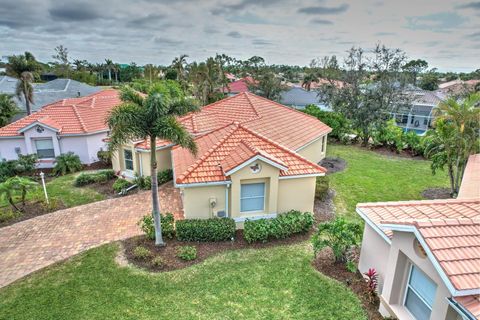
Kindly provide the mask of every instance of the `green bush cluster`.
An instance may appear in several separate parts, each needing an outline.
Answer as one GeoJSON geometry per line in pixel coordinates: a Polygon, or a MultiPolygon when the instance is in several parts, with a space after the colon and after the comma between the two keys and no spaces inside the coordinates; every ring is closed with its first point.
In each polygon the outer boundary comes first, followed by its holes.
{"type": "Polygon", "coordinates": [[[176,222],[176,233],[178,241],[194,241],[209,242],[224,241],[233,239],[235,235],[235,221],[230,218],[213,218],[211,219],[190,219],[180,220],[176,222]]]}
{"type": "Polygon", "coordinates": [[[372,136],[373,144],[377,146],[384,146],[388,148],[393,151],[400,152],[403,150],[408,150],[414,155],[423,155],[424,149],[423,138],[418,135],[413,131],[406,132],[401,128],[397,126],[395,120],[391,118],[386,124],[376,128],[373,132],[372,136]]]}
{"type": "Polygon", "coordinates": [[[151,261],[151,265],[154,267],[161,268],[165,266],[165,262],[163,258],[160,256],[155,256],[151,261]]]}
{"type": "Polygon", "coordinates": [[[27,155],[22,155],[20,154],[17,160],[1,161],[0,159],[0,183],[5,181],[11,177],[23,175],[32,175],[36,167],[37,156],[33,154],[27,155]]]}
{"type": "Polygon", "coordinates": [[[19,211],[16,211],[9,208],[5,209],[1,209],[0,212],[0,223],[3,223],[16,218],[22,215],[23,214],[19,211]]]}
{"type": "Polygon", "coordinates": [[[318,176],[316,180],[315,197],[316,199],[323,200],[325,199],[328,193],[329,187],[329,177],[327,176],[318,176]]]}
{"type": "Polygon", "coordinates": [[[308,212],[303,213],[295,210],[290,211],[279,215],[275,218],[271,219],[246,220],[244,226],[244,238],[248,243],[259,242],[266,242],[271,239],[281,239],[286,238],[294,234],[307,232],[312,228],[314,221],[313,214],[308,212]]]}
{"type": "Polygon", "coordinates": [[[111,152],[103,150],[99,150],[97,153],[97,156],[99,160],[103,163],[107,165],[110,165],[111,163],[111,152]]]}
{"type": "Polygon", "coordinates": [[[115,174],[114,170],[108,169],[110,170],[102,170],[97,172],[89,173],[82,173],[78,175],[75,179],[74,184],[75,186],[79,187],[99,182],[105,182],[115,178],[115,174]]]}
{"type": "Polygon", "coordinates": [[[73,173],[82,170],[83,166],[78,155],[77,155],[72,152],[68,152],[60,155],[55,158],[55,165],[52,172],[56,175],[65,175],[69,173],[73,173]]]}
{"type": "MultiPolygon", "coordinates": [[[[167,169],[161,171],[157,173],[157,185],[161,185],[173,179],[173,173],[172,169],[167,169]]],[[[146,190],[150,190],[151,188],[151,177],[149,176],[139,176],[137,175],[135,179],[135,184],[141,189],[146,190]]]]}
{"type": "Polygon", "coordinates": [[[183,260],[188,261],[195,260],[197,257],[197,251],[196,247],[192,246],[183,246],[178,248],[177,257],[181,258],[183,260]]]}
{"type": "Polygon", "coordinates": [[[351,130],[349,122],[341,113],[321,110],[318,106],[314,105],[307,105],[303,112],[317,118],[318,119],[333,129],[329,136],[330,137],[342,141],[345,139],[346,135],[350,133],[351,130]]]}
{"type": "Polygon", "coordinates": [[[133,253],[134,257],[137,259],[141,260],[145,260],[151,257],[152,255],[152,253],[146,248],[142,246],[138,246],[134,248],[133,253]]]}
{"type": "Polygon", "coordinates": [[[120,178],[116,180],[113,185],[113,188],[115,192],[119,193],[123,190],[128,188],[133,185],[132,183],[125,179],[121,178],[120,178]]]}
{"type": "MultiPolygon", "coordinates": [[[[175,231],[174,218],[173,214],[169,213],[165,213],[167,214],[162,214],[161,218],[162,236],[168,239],[173,239],[175,235],[175,231]]],[[[155,231],[154,220],[153,216],[150,214],[144,216],[138,223],[141,229],[149,239],[154,240],[155,238],[155,231]]]]}

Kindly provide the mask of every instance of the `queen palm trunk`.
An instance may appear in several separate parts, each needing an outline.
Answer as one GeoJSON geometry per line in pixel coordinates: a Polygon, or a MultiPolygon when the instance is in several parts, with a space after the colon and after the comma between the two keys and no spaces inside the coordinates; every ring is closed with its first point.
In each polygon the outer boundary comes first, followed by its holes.
{"type": "Polygon", "coordinates": [[[161,224],[160,207],[158,193],[157,171],[156,150],[156,137],[151,135],[150,140],[150,145],[151,167],[151,181],[152,203],[152,212],[154,220],[155,226],[155,244],[161,246],[165,245],[162,235],[161,224]]]}
{"type": "Polygon", "coordinates": [[[30,100],[28,96],[28,85],[26,81],[24,81],[24,89],[23,94],[24,94],[26,109],[27,115],[30,115],[31,113],[30,100]]]}

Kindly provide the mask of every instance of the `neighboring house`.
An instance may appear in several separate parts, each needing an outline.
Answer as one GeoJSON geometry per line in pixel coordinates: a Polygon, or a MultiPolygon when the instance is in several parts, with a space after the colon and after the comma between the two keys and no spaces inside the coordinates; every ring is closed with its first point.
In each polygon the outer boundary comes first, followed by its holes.
{"type": "Polygon", "coordinates": [[[444,96],[456,95],[460,95],[477,90],[478,92],[480,84],[480,80],[471,80],[463,81],[458,79],[454,80],[440,84],[435,92],[439,95],[444,96]]]}
{"type": "MultiPolygon", "coordinates": [[[[34,102],[31,106],[33,113],[39,110],[44,106],[63,99],[82,97],[101,91],[101,88],[88,85],[84,83],[69,79],[56,79],[45,83],[34,84],[34,102]]],[[[18,79],[6,76],[0,76],[0,93],[5,93],[15,95],[16,87],[18,79]]],[[[19,100],[16,96],[14,99],[17,105],[23,112],[15,117],[14,120],[18,119],[26,115],[25,101],[23,97],[19,100]]]]}
{"type": "Polygon", "coordinates": [[[296,109],[304,109],[308,105],[315,105],[322,110],[329,111],[332,109],[320,101],[319,94],[318,90],[312,90],[308,91],[303,88],[299,86],[294,86],[280,93],[280,103],[284,105],[290,106],[296,109]]]}
{"type": "Polygon", "coordinates": [[[422,136],[432,125],[433,118],[432,111],[444,100],[434,92],[417,89],[419,90],[413,90],[406,93],[408,95],[411,102],[408,106],[401,108],[394,113],[392,115],[396,121],[397,125],[406,131],[413,131],[422,136]]]}
{"type": "Polygon", "coordinates": [[[53,167],[55,158],[63,153],[73,152],[79,156],[82,163],[89,164],[98,161],[97,152],[101,150],[106,150],[106,146],[104,141],[107,137],[108,129],[105,122],[108,113],[112,108],[120,103],[118,92],[114,90],[106,90],[85,97],[79,98],[64,99],[46,106],[39,111],[14,122],[0,129],[0,159],[13,160],[17,159],[19,154],[37,154],[39,161],[39,167],[47,168],[53,167]]]}
{"type": "Polygon", "coordinates": [[[249,92],[248,84],[253,84],[254,82],[253,78],[246,76],[248,77],[241,78],[237,80],[231,82],[225,87],[221,89],[221,91],[229,96],[232,96],[238,94],[238,93],[249,92]]]}
{"type": "Polygon", "coordinates": [[[379,276],[379,282],[380,312],[385,316],[395,317],[399,319],[442,320],[480,319],[480,154],[470,156],[465,172],[459,194],[457,199],[390,202],[357,204],[357,212],[366,221],[363,237],[359,266],[360,272],[365,273],[370,268],[375,268],[379,276]]]}
{"type": "MultiPolygon", "coordinates": [[[[173,145],[168,141],[157,141],[157,158],[159,170],[173,168],[175,187],[180,189],[183,203],[184,218],[233,217],[240,225],[247,218],[252,219],[274,217],[279,213],[294,209],[313,212],[313,207],[316,177],[325,174],[326,169],[316,164],[325,157],[326,149],[326,138],[331,129],[315,118],[251,93],[241,93],[203,107],[199,112],[188,114],[178,119],[193,136],[198,147],[198,153],[194,157],[188,150],[173,145]]],[[[131,179],[136,175],[149,175],[150,168],[149,141],[137,141],[123,147],[113,156],[113,169],[131,179]]]]}

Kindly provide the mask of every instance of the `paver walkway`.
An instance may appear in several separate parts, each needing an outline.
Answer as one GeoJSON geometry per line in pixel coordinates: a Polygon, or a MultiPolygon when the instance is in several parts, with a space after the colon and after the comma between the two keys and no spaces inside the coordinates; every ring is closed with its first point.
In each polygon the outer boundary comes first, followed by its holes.
{"type": "MultiPolygon", "coordinates": [[[[149,192],[143,192],[133,195],[101,201],[85,205],[58,211],[14,224],[0,229],[0,288],[30,273],[94,247],[113,241],[119,240],[141,234],[137,222],[142,216],[151,211],[151,201],[149,192]]],[[[173,212],[176,219],[183,218],[183,213],[179,191],[173,187],[173,183],[167,183],[159,188],[159,196],[163,212],[173,212]]]]}

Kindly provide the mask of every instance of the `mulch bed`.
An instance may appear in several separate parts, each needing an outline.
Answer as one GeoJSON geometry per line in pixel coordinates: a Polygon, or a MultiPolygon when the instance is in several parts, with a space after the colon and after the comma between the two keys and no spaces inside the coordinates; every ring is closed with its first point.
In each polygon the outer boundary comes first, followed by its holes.
{"type": "Polygon", "coordinates": [[[329,221],[334,219],[335,215],[335,207],[334,202],[335,192],[333,189],[329,189],[326,194],[325,199],[314,199],[314,216],[316,221],[315,225],[319,223],[329,221]]]}
{"type": "Polygon", "coordinates": [[[344,171],[347,165],[346,161],[344,159],[337,157],[325,157],[327,158],[322,159],[319,164],[323,167],[327,169],[327,175],[330,174],[338,172],[344,171]]]}
{"type": "MultiPolygon", "coordinates": [[[[92,189],[103,195],[108,199],[118,197],[120,196],[114,191],[113,186],[113,185],[116,180],[117,179],[113,179],[105,182],[100,182],[89,184],[78,188],[85,188],[92,189]]],[[[130,193],[129,194],[133,193],[133,191],[130,193]]]]}
{"type": "Polygon", "coordinates": [[[125,256],[128,262],[138,267],[155,272],[162,272],[180,269],[199,263],[211,256],[229,250],[246,249],[250,248],[253,249],[266,248],[281,245],[288,245],[308,240],[311,234],[299,234],[286,239],[275,240],[265,243],[258,243],[248,244],[244,239],[242,230],[236,230],[235,241],[215,242],[182,242],[175,239],[165,239],[166,246],[161,247],[155,246],[154,241],[149,239],[144,236],[139,236],[127,239],[121,242],[124,248],[125,256]],[[183,246],[195,246],[197,250],[197,259],[190,261],[185,261],[177,257],[177,250],[183,246]],[[143,246],[153,253],[153,257],[145,260],[137,259],[133,254],[133,250],[138,246],[143,246]],[[160,267],[152,266],[151,261],[154,256],[161,256],[164,262],[164,266],[160,267]]]}
{"type": "MultiPolygon", "coordinates": [[[[425,160],[424,156],[418,155],[414,155],[408,150],[402,150],[401,152],[397,152],[386,147],[382,146],[380,147],[372,147],[371,150],[379,154],[389,157],[395,157],[406,158],[416,160],[425,160]]],[[[358,147],[363,148],[365,148],[360,145],[358,145],[358,147]]]]}
{"type": "MultiPolygon", "coordinates": [[[[18,216],[3,222],[0,222],[0,228],[8,226],[18,222],[34,218],[38,216],[43,215],[48,213],[67,208],[60,200],[56,203],[55,207],[49,208],[45,207],[44,203],[37,201],[33,202],[27,202],[23,208],[22,207],[23,212],[18,212],[18,216]]],[[[0,208],[0,210],[10,210],[11,208],[9,205],[8,207],[0,208]]],[[[20,203],[16,204],[21,207],[20,203]]]]}
{"type": "Polygon", "coordinates": [[[448,188],[431,188],[427,189],[422,192],[422,196],[426,199],[434,200],[437,199],[451,199],[452,197],[450,193],[451,190],[448,188]]]}
{"type": "Polygon", "coordinates": [[[367,293],[367,283],[359,272],[353,273],[348,271],[343,263],[335,263],[331,251],[324,250],[328,252],[323,252],[311,263],[319,272],[340,282],[351,289],[358,297],[362,303],[365,311],[367,311],[368,319],[373,320],[384,320],[384,317],[378,312],[379,302],[378,298],[375,298],[372,302],[367,293]]]}

